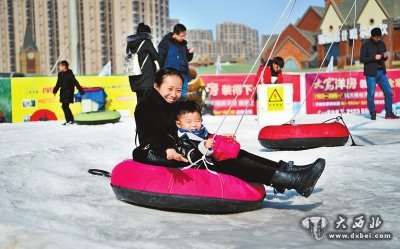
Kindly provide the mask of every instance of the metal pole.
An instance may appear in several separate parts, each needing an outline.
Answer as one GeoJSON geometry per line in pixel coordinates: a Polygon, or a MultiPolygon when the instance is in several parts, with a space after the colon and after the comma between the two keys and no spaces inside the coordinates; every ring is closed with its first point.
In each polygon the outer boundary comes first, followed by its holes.
{"type": "Polygon", "coordinates": [[[69,0],[70,14],[70,42],[71,54],[70,69],[76,74],[80,74],[79,56],[78,39],[78,21],[77,8],[77,4],[76,0],[69,0]]]}

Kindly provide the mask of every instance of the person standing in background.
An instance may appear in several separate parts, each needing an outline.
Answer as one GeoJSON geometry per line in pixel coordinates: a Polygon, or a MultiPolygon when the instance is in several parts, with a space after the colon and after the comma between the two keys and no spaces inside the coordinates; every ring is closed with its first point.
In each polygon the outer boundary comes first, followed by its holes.
{"type": "Polygon", "coordinates": [[[60,88],[60,102],[62,103],[62,107],[65,117],[66,122],[62,125],[73,124],[74,122],[74,117],[68,105],[74,102],[74,91],[76,86],[82,96],[84,95],[84,91],[75,77],[74,73],[69,68],[69,63],[64,60],[59,63],[59,70],[58,77],[56,85],[53,90],[53,94],[56,95],[56,94],[60,88]]]}
{"type": "Polygon", "coordinates": [[[376,84],[378,83],[384,94],[385,100],[385,119],[398,119],[400,118],[393,113],[392,104],[392,99],[393,95],[392,90],[386,75],[386,69],[385,62],[388,58],[388,54],[385,43],[381,40],[382,36],[382,32],[380,28],[376,27],[371,30],[371,38],[363,43],[361,47],[360,54],[360,60],[364,65],[364,75],[366,76],[367,88],[367,102],[371,120],[376,120],[376,112],[374,99],[376,84]]]}
{"type": "MultiPolygon", "coordinates": [[[[268,84],[283,83],[283,80],[282,69],[284,66],[284,60],[282,57],[276,56],[278,57],[275,57],[271,60],[265,61],[262,57],[261,62],[261,64],[258,69],[254,82],[254,86],[258,85],[257,84],[257,83],[262,84],[268,84]]],[[[253,105],[253,114],[257,114],[257,94],[255,94],[254,97],[255,105],[253,105]]]]}
{"type": "Polygon", "coordinates": [[[282,57],[277,56],[271,60],[267,61],[261,60],[261,64],[257,72],[255,82],[256,84],[259,80],[260,82],[261,83],[268,84],[283,83],[282,69],[284,66],[284,61],[282,57]]]}
{"type": "Polygon", "coordinates": [[[185,98],[188,91],[188,82],[190,81],[189,62],[193,59],[194,50],[187,47],[187,41],[185,40],[186,32],[186,27],[182,24],[176,24],[173,29],[173,31],[165,35],[161,41],[158,46],[159,60],[161,68],[173,68],[181,72],[183,79],[184,79],[181,98],[185,98]]]}
{"type": "Polygon", "coordinates": [[[155,73],[160,69],[158,61],[159,57],[157,52],[153,45],[152,41],[151,30],[149,26],[143,23],[139,23],[136,34],[127,37],[127,42],[126,53],[130,52],[135,53],[139,48],[138,55],[139,63],[142,68],[142,75],[129,76],[129,80],[132,91],[136,93],[137,99],[137,104],[142,101],[144,97],[147,90],[152,87],[155,79],[155,73]],[[141,43],[143,45],[140,47],[141,43]]]}

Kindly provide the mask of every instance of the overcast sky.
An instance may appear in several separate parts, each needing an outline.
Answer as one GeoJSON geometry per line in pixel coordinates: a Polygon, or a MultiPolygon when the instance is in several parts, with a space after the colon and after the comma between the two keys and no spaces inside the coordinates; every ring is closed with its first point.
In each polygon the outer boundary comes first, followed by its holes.
{"type": "MultiPolygon", "coordinates": [[[[194,29],[199,28],[215,30],[217,24],[228,21],[246,24],[250,27],[258,30],[260,34],[270,34],[290,0],[246,0],[248,1],[239,0],[170,0],[170,18],[176,18],[189,29],[194,29]]],[[[289,22],[293,23],[305,13],[309,6],[324,6],[324,0],[297,0],[290,17],[289,22]]],[[[279,32],[280,28],[278,28],[275,33],[279,32]]],[[[295,0],[291,0],[293,4],[295,0]]]]}

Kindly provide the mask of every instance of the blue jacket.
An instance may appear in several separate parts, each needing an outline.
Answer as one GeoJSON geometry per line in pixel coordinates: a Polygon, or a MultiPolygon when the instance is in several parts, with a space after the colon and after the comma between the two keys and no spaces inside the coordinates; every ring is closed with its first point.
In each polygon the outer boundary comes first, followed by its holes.
{"type": "Polygon", "coordinates": [[[193,57],[193,53],[189,53],[187,46],[187,41],[179,42],[175,41],[172,37],[173,33],[171,32],[166,34],[161,41],[158,46],[159,62],[161,68],[168,68],[166,67],[174,68],[184,73],[189,75],[189,63],[193,57]]]}

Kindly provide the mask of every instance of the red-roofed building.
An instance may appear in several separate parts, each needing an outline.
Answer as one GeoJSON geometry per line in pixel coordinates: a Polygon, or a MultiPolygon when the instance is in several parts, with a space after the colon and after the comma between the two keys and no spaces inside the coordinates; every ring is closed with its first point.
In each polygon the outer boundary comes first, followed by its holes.
{"type": "Polygon", "coordinates": [[[271,58],[278,56],[284,57],[286,69],[295,69],[318,68],[324,60],[323,66],[327,65],[332,56],[334,60],[334,65],[340,68],[350,65],[352,54],[354,51],[353,64],[359,64],[359,54],[362,41],[370,38],[370,30],[375,27],[380,27],[383,35],[383,39],[390,54],[387,64],[387,68],[400,67],[400,1],[396,0],[357,0],[356,5],[354,0],[325,0],[325,7],[309,7],[302,17],[294,24],[289,24],[282,33],[272,55],[271,51],[278,35],[266,36],[262,36],[262,48],[268,39],[269,39],[263,58],[268,59],[271,53],[271,58]],[[353,47],[353,37],[354,39],[354,50],[353,47]]]}
{"type": "MultiPolygon", "coordinates": [[[[296,69],[300,69],[308,68],[309,66],[310,59],[316,58],[316,33],[319,28],[321,19],[324,12],[324,8],[311,6],[297,22],[296,24],[289,24],[282,33],[271,57],[280,56],[285,60],[285,68],[296,69]]],[[[263,57],[264,59],[268,59],[274,44],[277,38],[277,35],[273,35],[269,41],[263,57]]],[[[268,40],[269,37],[263,37],[264,43],[268,40]]]]}

